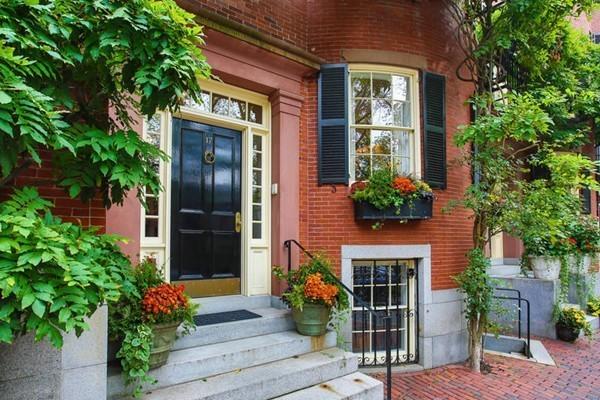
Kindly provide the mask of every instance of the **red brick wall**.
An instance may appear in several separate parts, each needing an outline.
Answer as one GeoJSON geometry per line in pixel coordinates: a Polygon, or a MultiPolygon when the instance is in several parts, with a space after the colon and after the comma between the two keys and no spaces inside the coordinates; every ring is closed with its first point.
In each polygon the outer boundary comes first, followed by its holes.
{"type": "Polygon", "coordinates": [[[447,79],[447,125],[448,189],[435,191],[434,216],[430,221],[409,222],[401,225],[396,222],[388,221],[380,231],[373,231],[369,223],[356,223],[353,217],[353,203],[348,197],[348,188],[343,185],[318,186],[317,161],[317,96],[315,80],[307,80],[305,84],[305,104],[302,117],[301,141],[304,145],[301,150],[301,240],[311,249],[323,250],[333,257],[338,267],[342,245],[363,244],[432,244],[432,289],[455,287],[451,277],[465,267],[465,254],[472,244],[472,225],[467,211],[458,209],[449,214],[441,213],[449,200],[459,198],[470,181],[469,169],[451,164],[461,155],[460,150],[452,145],[452,138],[457,126],[468,122],[468,110],[464,103],[470,92],[470,87],[456,79],[455,70],[461,59],[452,42],[451,22],[439,1],[308,1],[309,29],[309,48],[318,55],[333,63],[343,61],[340,57],[341,49],[371,49],[411,53],[426,57],[428,70],[445,75],[447,79]]]}
{"type": "MultiPolygon", "coordinates": [[[[61,217],[62,220],[77,223],[83,226],[99,226],[103,232],[106,225],[106,212],[100,199],[94,199],[90,202],[84,203],[79,199],[71,199],[63,188],[56,187],[53,182],[53,174],[51,164],[52,154],[48,151],[41,151],[42,161],[42,166],[33,165],[17,177],[14,183],[15,187],[32,186],[37,187],[42,197],[52,202],[55,206],[51,212],[55,215],[61,217]]],[[[12,189],[7,188],[0,190],[0,197],[4,198],[12,193],[12,189]]]]}
{"type": "Polygon", "coordinates": [[[248,26],[278,39],[283,40],[303,49],[307,50],[307,29],[306,0],[177,0],[180,5],[192,12],[199,7],[218,14],[232,21],[248,26]]]}

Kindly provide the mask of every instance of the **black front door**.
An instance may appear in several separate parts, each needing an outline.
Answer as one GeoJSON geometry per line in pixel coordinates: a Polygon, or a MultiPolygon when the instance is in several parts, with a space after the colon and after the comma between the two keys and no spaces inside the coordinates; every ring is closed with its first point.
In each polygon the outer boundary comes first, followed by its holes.
{"type": "Polygon", "coordinates": [[[174,118],[173,123],[172,154],[171,236],[170,273],[172,281],[183,281],[189,294],[196,297],[232,294],[240,294],[241,243],[241,133],[237,131],[174,118]]]}

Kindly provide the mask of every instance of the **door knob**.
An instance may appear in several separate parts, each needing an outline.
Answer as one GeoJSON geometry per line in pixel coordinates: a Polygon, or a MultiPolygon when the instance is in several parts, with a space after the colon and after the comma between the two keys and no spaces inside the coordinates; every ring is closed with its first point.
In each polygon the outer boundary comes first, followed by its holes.
{"type": "Polygon", "coordinates": [[[242,221],[241,214],[239,211],[235,213],[235,232],[240,234],[242,226],[242,221]]]}

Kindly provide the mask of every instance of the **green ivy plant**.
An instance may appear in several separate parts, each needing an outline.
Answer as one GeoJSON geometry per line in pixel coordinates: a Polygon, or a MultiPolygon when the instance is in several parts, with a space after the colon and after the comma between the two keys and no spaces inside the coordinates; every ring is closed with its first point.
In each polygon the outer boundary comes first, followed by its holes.
{"type": "MultiPolygon", "coordinates": [[[[185,12],[172,0],[7,0],[0,2],[0,150],[0,187],[3,200],[14,187],[15,179],[30,168],[42,164],[43,155],[51,154],[54,175],[39,184],[61,186],[69,196],[86,201],[100,197],[106,207],[122,203],[128,193],[136,194],[142,203],[144,189],[158,194],[162,187],[154,167],[157,160],[168,158],[159,149],[141,139],[133,128],[133,116],[151,116],[158,110],[176,110],[186,94],[199,103],[200,81],[212,75],[201,50],[203,35],[192,14],[185,12]]],[[[62,333],[74,331],[78,334],[87,328],[85,321],[100,304],[117,301],[122,296],[132,296],[136,289],[131,285],[130,264],[117,245],[117,238],[62,221],[51,214],[51,204],[40,198],[35,189],[26,188],[15,191],[11,199],[0,204],[0,341],[11,342],[17,335],[34,331],[37,340],[47,337],[57,347],[62,346],[62,333]]],[[[142,331],[136,331],[139,337],[127,343],[133,346],[145,339],[142,331]]]]}
{"type": "MultiPolygon", "coordinates": [[[[112,203],[121,203],[129,191],[146,187],[154,192],[160,191],[160,181],[153,168],[154,160],[167,157],[152,145],[143,141],[132,128],[132,112],[150,116],[160,109],[177,109],[185,93],[198,102],[199,80],[210,76],[210,69],[200,49],[202,43],[202,30],[194,21],[194,16],[184,11],[172,0],[7,0],[0,3],[0,136],[0,186],[6,185],[33,164],[42,164],[41,150],[50,150],[54,155],[54,183],[64,188],[69,195],[87,200],[98,195],[108,208],[112,203]],[[113,112],[108,114],[109,105],[113,112]]],[[[134,190],[143,202],[142,190],[134,190]]]]}
{"type": "Polygon", "coordinates": [[[132,291],[129,261],[120,251],[117,245],[119,238],[106,235],[98,235],[94,229],[85,229],[75,224],[65,223],[50,213],[51,203],[40,198],[36,190],[31,187],[16,191],[9,200],[0,204],[0,342],[10,343],[17,336],[34,331],[36,341],[47,337],[54,346],[61,347],[63,342],[62,334],[74,331],[78,335],[89,327],[85,321],[101,304],[118,300],[122,291],[132,291]]]}

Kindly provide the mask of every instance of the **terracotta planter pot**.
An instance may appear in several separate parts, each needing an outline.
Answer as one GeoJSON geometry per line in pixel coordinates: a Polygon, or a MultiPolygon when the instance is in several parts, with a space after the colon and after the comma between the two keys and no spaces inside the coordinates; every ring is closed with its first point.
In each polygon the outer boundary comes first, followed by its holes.
{"type": "Polygon", "coordinates": [[[533,272],[535,278],[543,280],[555,280],[559,279],[560,269],[561,266],[560,259],[556,257],[530,256],[531,265],[533,272]]]}
{"type": "Polygon", "coordinates": [[[296,324],[296,329],[300,334],[308,336],[320,336],[326,334],[327,326],[330,316],[330,307],[323,305],[306,303],[302,310],[294,308],[292,311],[292,317],[296,324]]]}
{"type": "Polygon", "coordinates": [[[576,329],[560,324],[556,324],[556,334],[558,338],[559,339],[563,341],[570,342],[575,342],[578,338],[580,333],[580,329],[576,329]]]}
{"type": "Polygon", "coordinates": [[[167,362],[170,351],[176,339],[177,329],[181,322],[171,322],[173,323],[156,324],[152,326],[153,340],[150,357],[150,369],[157,368],[166,364],[167,362]]]}

